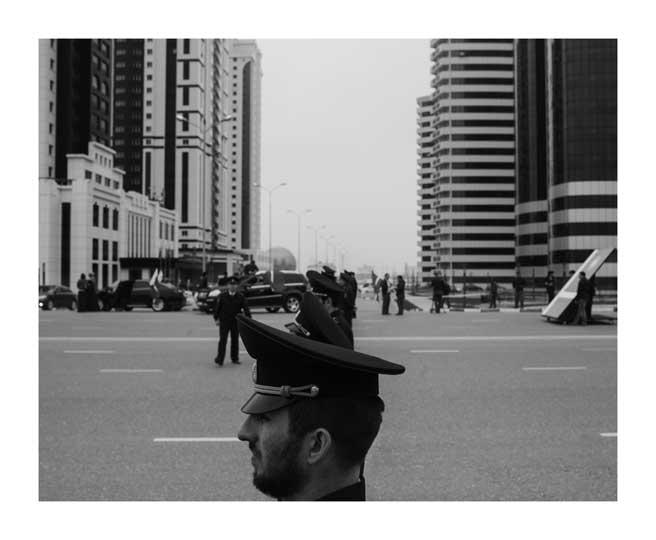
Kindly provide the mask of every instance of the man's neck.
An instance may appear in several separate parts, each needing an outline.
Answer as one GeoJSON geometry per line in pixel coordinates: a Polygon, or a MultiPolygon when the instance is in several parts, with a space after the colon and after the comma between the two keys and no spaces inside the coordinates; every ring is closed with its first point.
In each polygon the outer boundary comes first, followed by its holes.
{"type": "Polygon", "coordinates": [[[345,472],[334,473],[335,471],[328,472],[316,476],[309,481],[301,491],[287,498],[280,499],[284,501],[315,501],[329,494],[352,485],[358,482],[360,477],[360,466],[358,465],[345,472]]]}

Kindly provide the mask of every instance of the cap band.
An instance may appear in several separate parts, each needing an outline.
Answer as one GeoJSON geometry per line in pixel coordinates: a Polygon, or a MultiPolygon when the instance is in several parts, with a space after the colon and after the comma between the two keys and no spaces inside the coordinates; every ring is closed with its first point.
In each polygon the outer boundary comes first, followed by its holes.
{"type": "Polygon", "coordinates": [[[295,387],[285,385],[277,387],[278,386],[270,386],[255,384],[254,386],[255,392],[260,394],[280,396],[287,398],[296,397],[302,397],[313,398],[319,396],[319,388],[315,385],[307,385],[295,387]]]}

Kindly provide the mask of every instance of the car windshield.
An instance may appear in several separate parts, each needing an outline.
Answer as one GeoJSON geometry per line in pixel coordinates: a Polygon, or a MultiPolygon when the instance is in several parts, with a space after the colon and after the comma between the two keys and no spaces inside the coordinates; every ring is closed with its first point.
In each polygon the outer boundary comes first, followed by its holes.
{"type": "Polygon", "coordinates": [[[46,294],[52,290],[56,289],[55,288],[55,286],[51,285],[42,285],[40,286],[39,287],[39,294],[46,294]]]}

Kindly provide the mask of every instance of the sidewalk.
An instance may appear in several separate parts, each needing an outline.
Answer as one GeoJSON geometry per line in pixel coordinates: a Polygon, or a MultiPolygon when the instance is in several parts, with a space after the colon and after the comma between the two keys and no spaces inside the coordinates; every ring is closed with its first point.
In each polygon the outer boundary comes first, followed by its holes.
{"type": "MultiPolygon", "coordinates": [[[[527,306],[523,309],[511,307],[489,308],[485,307],[473,308],[454,308],[449,310],[445,306],[444,311],[469,312],[475,313],[490,312],[512,313],[525,312],[540,313],[547,305],[539,305],[537,306],[527,306]]],[[[431,297],[425,296],[406,295],[406,299],[417,307],[419,311],[425,312],[430,314],[432,303],[431,297]]],[[[617,307],[609,304],[596,304],[592,307],[594,312],[603,313],[617,313],[617,307]]]]}

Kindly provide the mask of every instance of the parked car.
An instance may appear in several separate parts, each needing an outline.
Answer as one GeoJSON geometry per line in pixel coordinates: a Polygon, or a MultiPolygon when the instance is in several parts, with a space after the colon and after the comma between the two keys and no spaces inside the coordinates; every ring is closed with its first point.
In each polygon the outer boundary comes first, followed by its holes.
{"type": "MultiPolygon", "coordinates": [[[[246,297],[249,308],[263,308],[272,313],[277,312],[282,308],[289,313],[295,313],[299,310],[302,294],[308,290],[308,280],[303,274],[284,270],[274,272],[274,282],[271,284],[271,273],[267,271],[261,271],[252,276],[245,276],[238,285],[238,290],[246,297]]],[[[210,290],[199,290],[196,300],[199,309],[212,314],[218,295],[227,289],[227,285],[221,285],[210,290]]]]}
{"type": "Polygon", "coordinates": [[[187,302],[185,294],[171,283],[158,282],[151,286],[147,280],[125,280],[117,281],[98,292],[98,302],[101,310],[108,311],[112,308],[130,310],[134,307],[149,307],[156,312],[172,310],[180,311],[187,302]]]}
{"type": "Polygon", "coordinates": [[[76,295],[72,290],[65,286],[47,285],[39,286],[39,307],[45,310],[51,310],[57,308],[65,307],[72,310],[77,310],[77,300],[76,295]]]}

